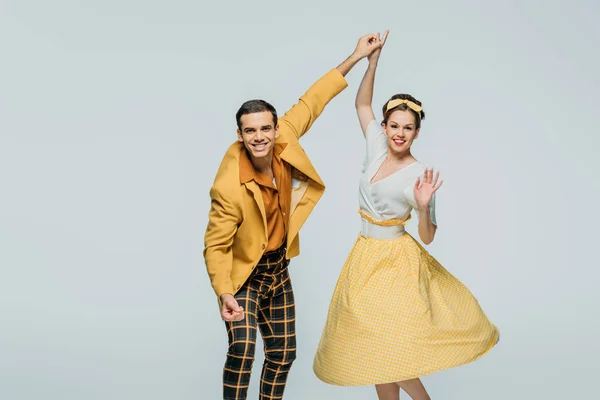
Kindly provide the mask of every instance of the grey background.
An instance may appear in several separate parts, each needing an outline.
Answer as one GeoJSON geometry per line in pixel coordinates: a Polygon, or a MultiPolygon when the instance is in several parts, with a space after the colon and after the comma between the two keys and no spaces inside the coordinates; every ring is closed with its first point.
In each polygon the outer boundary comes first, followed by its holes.
{"type": "MultiPolygon", "coordinates": [[[[227,340],[201,256],[209,203],[208,190],[225,149],[235,138],[234,112],[248,98],[265,98],[284,113],[310,84],[349,55],[361,34],[392,29],[380,63],[374,100],[377,111],[390,94],[407,91],[423,101],[427,116],[413,153],[423,162],[440,169],[446,182],[438,194],[439,233],[429,250],[473,291],[502,334],[501,343],[481,361],[423,378],[434,399],[556,399],[593,398],[600,355],[597,284],[600,277],[597,260],[598,140],[599,3],[595,1],[416,2],[388,1],[225,2],[109,0],[1,1],[0,12],[0,398],[14,400],[47,399],[218,399],[227,340]]],[[[299,351],[286,392],[286,399],[375,399],[374,388],[339,388],[323,384],[311,373],[312,362],[337,276],[358,233],[357,184],[365,147],[352,104],[366,64],[363,60],[348,76],[349,88],[335,99],[302,142],[329,189],[302,231],[302,254],[290,264],[297,300],[299,351]]],[[[259,346],[249,398],[257,398],[257,382],[263,357],[259,346]]],[[[408,229],[416,234],[415,220],[408,229]]]]}

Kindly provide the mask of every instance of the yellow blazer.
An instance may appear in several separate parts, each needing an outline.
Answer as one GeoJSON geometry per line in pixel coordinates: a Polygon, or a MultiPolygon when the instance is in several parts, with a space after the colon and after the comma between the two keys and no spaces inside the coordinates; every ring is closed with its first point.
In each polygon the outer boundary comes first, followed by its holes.
{"type": "MultiPolygon", "coordinates": [[[[218,297],[225,293],[235,294],[247,279],[261,258],[267,245],[267,225],[264,205],[258,183],[251,181],[244,184],[240,183],[239,159],[242,151],[246,151],[242,143],[236,142],[227,151],[221,163],[210,191],[211,205],[204,243],[204,258],[213,289],[218,297]]],[[[330,100],[342,91],[348,84],[338,69],[333,69],[315,83],[286,114],[279,119],[279,136],[275,143],[286,143],[286,147],[281,153],[280,157],[309,178],[299,185],[293,185],[292,190],[286,257],[289,259],[299,254],[299,231],[325,190],[325,186],[299,143],[299,138],[306,133],[330,100]]]]}

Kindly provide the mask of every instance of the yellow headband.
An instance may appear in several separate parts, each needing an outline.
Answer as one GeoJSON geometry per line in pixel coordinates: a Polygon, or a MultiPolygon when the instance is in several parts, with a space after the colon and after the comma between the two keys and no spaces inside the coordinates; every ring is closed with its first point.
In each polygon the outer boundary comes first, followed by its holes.
{"type": "Polygon", "coordinates": [[[386,112],[395,107],[402,104],[405,104],[419,115],[419,118],[421,115],[422,107],[413,102],[409,100],[401,99],[394,99],[396,100],[391,100],[388,104],[386,108],[386,112]]]}

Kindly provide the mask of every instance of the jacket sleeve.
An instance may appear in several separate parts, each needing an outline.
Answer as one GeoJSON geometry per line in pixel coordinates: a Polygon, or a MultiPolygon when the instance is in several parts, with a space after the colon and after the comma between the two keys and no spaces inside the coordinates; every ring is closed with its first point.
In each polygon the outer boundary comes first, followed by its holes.
{"type": "Polygon", "coordinates": [[[241,222],[241,210],[239,210],[231,203],[231,196],[227,196],[227,193],[213,186],[210,191],[211,203],[211,208],[209,214],[209,219],[204,241],[204,256],[208,274],[210,278],[211,284],[218,298],[223,294],[227,293],[234,294],[234,289],[231,279],[232,263],[233,259],[232,250],[233,239],[241,222]]]}
{"type": "Polygon", "coordinates": [[[347,83],[344,77],[337,69],[333,69],[313,84],[292,108],[283,116],[279,119],[280,125],[280,129],[284,127],[291,130],[297,138],[302,137],[309,129],[322,112],[329,101],[347,87],[347,83]]]}

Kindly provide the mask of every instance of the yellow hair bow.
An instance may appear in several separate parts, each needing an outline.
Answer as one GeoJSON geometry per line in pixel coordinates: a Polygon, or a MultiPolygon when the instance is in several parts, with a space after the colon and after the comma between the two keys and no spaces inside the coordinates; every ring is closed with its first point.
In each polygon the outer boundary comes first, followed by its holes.
{"type": "Polygon", "coordinates": [[[403,99],[394,99],[389,102],[386,108],[386,112],[395,107],[401,104],[405,104],[420,115],[421,110],[422,112],[422,107],[415,103],[409,100],[403,99]]]}

